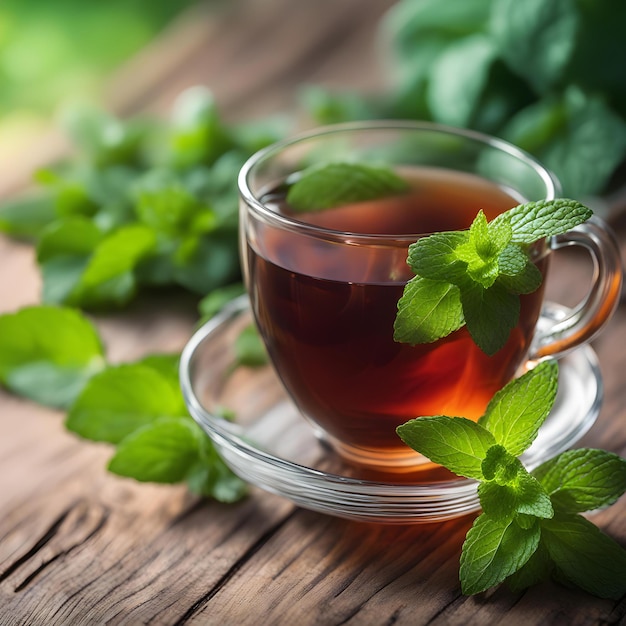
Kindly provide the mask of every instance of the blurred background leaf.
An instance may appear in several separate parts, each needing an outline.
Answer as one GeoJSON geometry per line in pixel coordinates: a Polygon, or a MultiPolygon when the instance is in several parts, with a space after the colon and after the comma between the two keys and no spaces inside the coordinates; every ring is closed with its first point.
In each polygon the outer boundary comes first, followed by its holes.
{"type": "Polygon", "coordinates": [[[149,42],[178,14],[198,0],[109,0],[98,2],[75,0],[3,0],[0,4],[0,122],[0,140],[17,137],[43,126],[61,103],[70,95],[74,98],[97,98],[107,75],[149,42]]]}

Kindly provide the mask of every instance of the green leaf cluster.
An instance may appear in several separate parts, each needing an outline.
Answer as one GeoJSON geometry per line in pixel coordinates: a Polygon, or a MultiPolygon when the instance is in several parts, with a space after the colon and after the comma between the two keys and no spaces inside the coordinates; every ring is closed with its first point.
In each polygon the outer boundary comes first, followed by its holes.
{"type": "Polygon", "coordinates": [[[380,23],[380,37],[387,45],[391,82],[388,92],[377,97],[359,97],[352,93],[333,93],[309,86],[303,91],[302,102],[317,122],[328,123],[358,119],[387,118],[426,120],[473,129],[503,137],[538,157],[560,179],[565,196],[580,197],[602,191],[626,155],[626,66],[622,61],[626,54],[623,26],[626,21],[626,4],[617,0],[445,0],[399,0],[380,23]]]}
{"type": "Polygon", "coordinates": [[[43,280],[42,302],[91,310],[124,307],[143,289],[177,286],[203,296],[215,289],[240,279],[237,227],[238,204],[236,182],[239,168],[252,153],[282,136],[286,128],[270,121],[261,125],[228,125],[222,122],[210,91],[194,87],[180,94],[169,120],[158,122],[138,117],[124,122],[100,111],[82,108],[66,112],[64,126],[75,147],[75,154],[66,162],[36,173],[37,193],[10,201],[0,208],[0,230],[13,236],[34,240],[43,280]]]}
{"type": "MultiPolygon", "coordinates": [[[[117,448],[107,467],[111,472],[138,480],[162,483],[186,482],[192,492],[226,502],[238,501],[246,492],[246,485],[229,470],[206,435],[188,414],[178,382],[178,355],[152,355],[134,363],[115,365],[107,364],[101,340],[95,327],[84,315],[74,309],[52,306],[37,306],[0,316],[0,383],[14,392],[43,404],[67,410],[66,426],[72,432],[86,439],[112,444],[117,448]]],[[[240,364],[258,364],[261,358],[258,345],[247,335],[238,344],[238,358],[240,364]]]]}
{"type": "Polygon", "coordinates": [[[468,230],[437,233],[420,239],[409,247],[408,263],[416,276],[408,282],[400,299],[394,327],[394,339],[412,345],[433,342],[446,336],[465,325],[476,344],[488,355],[493,355],[505,345],[511,331],[518,324],[520,308],[519,296],[534,292],[542,284],[542,276],[530,256],[530,246],[538,240],[565,232],[588,219],[593,212],[574,200],[559,199],[552,201],[539,201],[519,205],[488,222],[481,210],[468,230]]]}
{"type": "Polygon", "coordinates": [[[626,594],[626,551],[579,513],[607,506],[615,502],[626,490],[626,460],[609,452],[593,449],[577,449],[564,452],[529,472],[518,458],[533,442],[556,397],[558,378],[557,361],[547,360],[512,382],[496,394],[477,423],[464,418],[440,416],[420,417],[400,426],[397,433],[407,445],[458,475],[479,481],[478,494],[483,512],[477,517],[464,542],[460,563],[460,579],[463,592],[469,595],[479,593],[505,581],[516,591],[550,578],[575,585],[596,596],[617,599],[626,594]]]}

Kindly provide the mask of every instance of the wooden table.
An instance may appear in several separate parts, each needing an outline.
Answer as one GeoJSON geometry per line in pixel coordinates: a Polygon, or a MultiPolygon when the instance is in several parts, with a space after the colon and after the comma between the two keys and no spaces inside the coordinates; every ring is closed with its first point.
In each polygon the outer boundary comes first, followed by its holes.
{"type": "MultiPolygon", "coordinates": [[[[501,624],[613,624],[626,616],[626,599],[616,602],[547,584],[516,595],[503,588],[471,598],[462,596],[457,578],[460,546],[473,517],[429,525],[389,526],[352,522],[297,509],[289,502],[260,491],[234,506],[195,499],[183,487],[140,484],[110,475],[104,470],[111,448],[82,441],[63,430],[63,415],[1,392],[0,405],[0,625],[111,624],[501,624]]],[[[260,117],[279,110],[294,110],[298,83],[319,83],[371,91],[385,82],[375,45],[376,22],[392,0],[364,3],[359,0],[303,2],[241,0],[214,12],[203,8],[189,14],[113,79],[108,98],[113,108],[127,115],[138,111],[165,112],[183,87],[203,82],[214,90],[220,107],[233,119],[260,117]]],[[[150,352],[180,350],[190,336],[197,315],[192,303],[183,298],[175,303],[147,302],[121,314],[97,318],[112,362],[127,361],[150,352]]],[[[626,455],[626,308],[622,305],[604,333],[594,343],[604,376],[605,400],[598,421],[580,443],[626,455]]],[[[2,238],[0,242],[0,308],[4,313],[38,301],[40,284],[31,247],[2,238]]],[[[34,149],[24,149],[3,174],[4,193],[23,187],[33,166],[67,149],[54,131],[34,149]]],[[[579,297],[586,263],[576,255],[563,254],[549,286],[551,298],[567,303],[579,297]]],[[[595,523],[626,546],[626,503],[626,498],[594,517],[595,523]]],[[[614,223],[622,242],[626,241],[626,221],[614,202],[614,223]]]]}

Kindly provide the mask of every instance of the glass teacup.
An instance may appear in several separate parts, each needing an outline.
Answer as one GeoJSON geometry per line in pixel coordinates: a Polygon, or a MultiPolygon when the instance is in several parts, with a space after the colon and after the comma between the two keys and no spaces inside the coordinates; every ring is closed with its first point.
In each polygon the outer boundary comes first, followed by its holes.
{"type": "Polygon", "coordinates": [[[480,208],[490,219],[522,202],[556,198],[559,183],[538,161],[508,143],[481,134],[424,123],[404,122],[368,122],[322,128],[270,146],[253,156],[242,169],[239,180],[242,262],[254,318],[276,371],[294,403],[322,437],[347,460],[382,470],[413,469],[426,461],[400,441],[395,427],[418,416],[443,414],[478,419],[494,394],[534,359],[560,355],[590,340],[610,317],[618,301],[621,283],[620,254],[607,227],[595,219],[563,235],[533,244],[532,259],[546,279],[552,251],[562,246],[581,245],[590,251],[597,269],[588,297],[564,319],[547,329],[538,327],[545,289],[521,297],[520,319],[503,348],[491,357],[479,350],[464,327],[435,343],[413,346],[394,341],[393,328],[398,301],[412,273],[406,263],[408,246],[427,233],[467,229],[480,208]],[[411,185],[409,193],[308,213],[293,213],[285,197],[288,182],[306,167],[327,162],[381,163],[399,173],[411,185]]]}

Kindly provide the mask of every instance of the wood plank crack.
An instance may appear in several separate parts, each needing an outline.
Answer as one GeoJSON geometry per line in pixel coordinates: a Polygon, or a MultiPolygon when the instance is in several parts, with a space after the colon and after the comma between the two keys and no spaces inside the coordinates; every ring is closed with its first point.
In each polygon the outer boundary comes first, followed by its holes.
{"type": "Polygon", "coordinates": [[[173,624],[173,626],[182,626],[188,622],[194,615],[205,607],[210,601],[236,574],[244,565],[248,561],[284,526],[294,517],[299,509],[294,509],[276,524],[270,527],[225,573],[210,590],[190,606],[180,619],[173,624]]]}
{"type": "Polygon", "coordinates": [[[14,586],[14,593],[22,591],[43,572],[59,559],[66,556],[87,542],[100,532],[108,520],[109,512],[106,508],[84,500],[78,500],[61,512],[35,543],[24,554],[13,561],[0,575],[0,583],[23,570],[21,580],[14,586]],[[39,563],[35,563],[36,556],[41,559],[39,563]]]}

